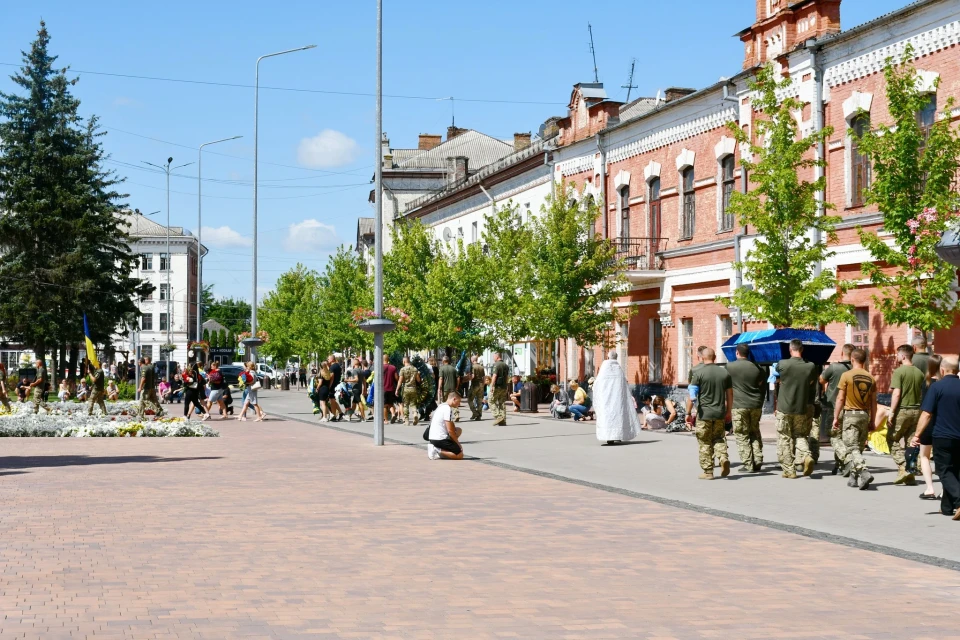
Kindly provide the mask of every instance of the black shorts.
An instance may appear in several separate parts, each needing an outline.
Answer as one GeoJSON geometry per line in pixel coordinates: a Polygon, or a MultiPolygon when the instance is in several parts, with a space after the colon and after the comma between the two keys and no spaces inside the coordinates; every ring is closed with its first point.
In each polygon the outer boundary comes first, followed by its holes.
{"type": "Polygon", "coordinates": [[[359,403],[362,397],[362,389],[360,384],[354,384],[351,390],[352,395],[354,402],[359,403]]]}
{"type": "Polygon", "coordinates": [[[920,435],[919,441],[921,445],[933,446],[933,425],[929,423],[927,427],[920,435]]]}
{"type": "Polygon", "coordinates": [[[318,401],[324,402],[328,400],[329,396],[329,386],[322,386],[317,389],[317,395],[318,401]]]}
{"type": "Polygon", "coordinates": [[[462,447],[455,441],[449,437],[442,440],[430,440],[429,442],[438,449],[452,453],[456,455],[462,453],[462,447]]]}
{"type": "Polygon", "coordinates": [[[395,391],[384,391],[384,405],[392,405],[397,404],[397,397],[395,391]]]}

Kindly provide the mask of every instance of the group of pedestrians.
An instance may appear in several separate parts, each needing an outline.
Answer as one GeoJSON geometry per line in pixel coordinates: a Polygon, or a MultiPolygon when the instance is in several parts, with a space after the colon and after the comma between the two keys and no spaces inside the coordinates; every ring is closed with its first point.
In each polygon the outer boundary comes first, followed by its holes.
{"type": "MultiPolygon", "coordinates": [[[[820,372],[816,364],[803,360],[803,341],[793,339],[789,346],[790,357],[776,363],[772,377],[777,386],[773,404],[777,431],[777,455],[783,478],[792,479],[811,475],[820,457],[821,422],[828,426],[835,462],[833,473],[848,477],[847,485],[865,491],[875,479],[863,454],[870,434],[886,425],[887,442],[898,472],[894,485],[915,486],[917,460],[926,484],[920,499],[941,501],[941,512],[960,521],[960,383],[957,360],[927,354],[925,340],[918,338],[913,345],[899,345],[896,354],[898,365],[892,375],[890,408],[878,404],[878,383],[867,369],[866,351],[848,343],[841,348],[842,359],[820,372]],[[942,496],[934,494],[931,456],[942,484],[942,496]]],[[[721,478],[730,474],[726,426],[731,423],[741,461],[740,472],[758,473],[764,465],[760,421],[770,379],[764,369],[750,360],[749,345],[737,345],[736,361],[719,367],[713,348],[700,347],[700,362],[691,373],[686,421],[692,426],[698,442],[701,479],[713,480],[718,462],[721,478]]]]}

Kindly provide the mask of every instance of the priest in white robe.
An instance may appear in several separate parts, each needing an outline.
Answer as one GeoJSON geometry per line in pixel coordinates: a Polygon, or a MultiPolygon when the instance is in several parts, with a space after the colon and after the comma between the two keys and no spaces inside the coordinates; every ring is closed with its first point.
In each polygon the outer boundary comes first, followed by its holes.
{"type": "Polygon", "coordinates": [[[618,353],[613,349],[601,366],[593,386],[593,407],[596,417],[596,432],[598,440],[610,444],[620,441],[628,441],[633,439],[641,432],[641,426],[629,388],[625,374],[618,360],[618,353]]]}

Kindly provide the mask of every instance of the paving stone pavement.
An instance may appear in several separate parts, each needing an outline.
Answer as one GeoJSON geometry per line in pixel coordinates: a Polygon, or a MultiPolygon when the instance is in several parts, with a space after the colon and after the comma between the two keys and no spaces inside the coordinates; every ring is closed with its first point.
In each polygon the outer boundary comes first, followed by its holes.
{"type": "Polygon", "coordinates": [[[0,442],[0,638],[555,638],[738,639],[959,638],[960,572],[949,570],[474,462],[428,461],[422,449],[401,445],[373,448],[369,439],[294,422],[274,420],[263,423],[223,423],[220,439],[7,439],[0,442]]]}

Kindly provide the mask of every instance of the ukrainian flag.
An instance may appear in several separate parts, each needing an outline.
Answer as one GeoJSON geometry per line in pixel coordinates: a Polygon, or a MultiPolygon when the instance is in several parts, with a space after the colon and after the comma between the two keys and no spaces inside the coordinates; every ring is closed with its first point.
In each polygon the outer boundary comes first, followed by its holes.
{"type": "Polygon", "coordinates": [[[84,312],[84,330],[86,346],[87,356],[88,361],[92,363],[95,368],[99,368],[100,366],[97,358],[94,344],[91,338],[86,314],[84,312]]]}

